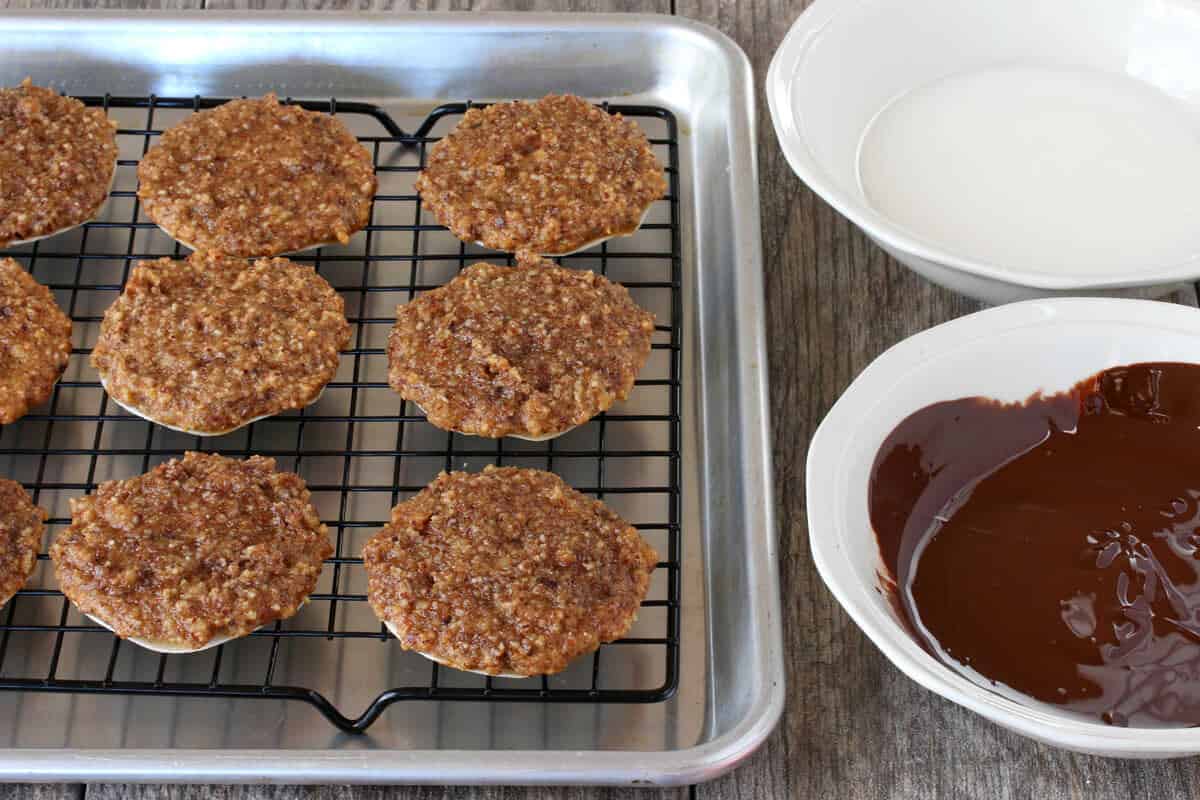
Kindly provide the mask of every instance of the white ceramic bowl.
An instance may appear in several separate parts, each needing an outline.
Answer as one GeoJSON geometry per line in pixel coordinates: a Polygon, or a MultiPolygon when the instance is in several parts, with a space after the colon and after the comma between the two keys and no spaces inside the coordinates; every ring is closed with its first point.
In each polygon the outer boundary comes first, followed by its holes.
{"type": "Polygon", "coordinates": [[[1200,753],[1200,729],[1138,729],[1111,727],[1052,709],[1023,706],[972,683],[932,657],[912,639],[879,589],[877,572],[883,568],[868,511],[868,480],[875,455],[888,434],[908,415],[934,402],[981,395],[1008,401],[1022,401],[1036,391],[1053,392],[1069,389],[1078,381],[1110,366],[1149,361],[1200,362],[1200,309],[1144,300],[1105,298],[1061,298],[1022,302],[977,312],[918,334],[884,352],[851,384],[820,425],[812,441],[807,460],[807,508],[813,559],[827,586],[856,623],[899,669],[923,686],[1014,731],[1046,743],[1084,752],[1125,757],[1168,757],[1200,753]]]}
{"type": "MultiPolygon", "coordinates": [[[[1002,2],[962,2],[958,0],[817,0],[798,18],[771,62],[765,88],[776,133],[791,167],[812,189],[901,262],[939,284],[993,303],[1065,294],[1158,295],[1200,276],[1200,252],[1165,263],[1129,263],[1099,271],[1083,262],[1069,266],[996,263],[913,232],[871,208],[858,182],[858,148],[864,132],[881,109],[908,92],[948,77],[1006,66],[1076,70],[1151,86],[1156,95],[1180,101],[1182,118],[1200,117],[1200,4],[1190,0],[1006,0],[1002,2]]],[[[1177,250],[1190,252],[1191,242],[1181,242],[1177,250]]],[[[1031,185],[1023,196],[1032,197],[1039,187],[1031,185]]]]}

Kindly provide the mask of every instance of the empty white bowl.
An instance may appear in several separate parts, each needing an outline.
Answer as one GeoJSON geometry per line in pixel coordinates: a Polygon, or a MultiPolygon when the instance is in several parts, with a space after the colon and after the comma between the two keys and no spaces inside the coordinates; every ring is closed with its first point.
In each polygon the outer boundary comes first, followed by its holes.
{"type": "Polygon", "coordinates": [[[1112,727],[1045,705],[1022,705],[973,683],[931,656],[911,637],[880,588],[878,573],[884,568],[868,514],[868,483],[874,457],[887,436],[907,416],[931,403],[980,395],[1009,402],[1022,401],[1038,390],[1048,393],[1066,390],[1084,378],[1111,366],[1150,361],[1200,362],[1200,310],[1153,301],[1105,298],[1063,298],[1028,301],[997,307],[951,321],[907,339],[880,355],[848,388],[816,430],[807,458],[807,504],[811,546],[815,564],[829,589],[862,630],[898,668],[921,685],[1012,730],[1046,743],[1088,753],[1128,757],[1168,757],[1200,753],[1200,729],[1143,729],[1112,727]]]}
{"type": "Polygon", "coordinates": [[[1200,177],[1200,5],[1190,0],[1020,0],[980,3],[947,0],[818,0],[798,18],[770,64],[765,88],[776,133],[792,169],[818,194],[904,264],[937,283],[992,303],[1066,294],[1157,295],[1200,276],[1200,196],[1194,188],[1200,177]]]}

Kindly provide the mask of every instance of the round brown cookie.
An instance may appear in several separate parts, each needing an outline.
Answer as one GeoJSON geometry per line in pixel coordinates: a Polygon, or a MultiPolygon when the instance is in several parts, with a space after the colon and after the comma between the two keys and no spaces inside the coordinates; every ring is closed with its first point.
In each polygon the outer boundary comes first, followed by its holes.
{"type": "Polygon", "coordinates": [[[279,258],[251,261],[197,252],[184,261],[161,260],[139,263],[133,270],[120,297],[106,310],[91,360],[111,398],[133,413],[170,428],[200,435],[216,435],[232,431],[255,420],[314,402],[337,371],[340,351],[351,335],[341,296],[312,268],[279,258]]]}
{"type": "Polygon", "coordinates": [[[60,309],[49,289],[39,283],[17,262],[10,258],[0,258],[0,424],[9,424],[23,416],[29,409],[46,401],[68,362],[71,351],[71,321],[60,309]]]}
{"type": "Polygon", "coordinates": [[[364,548],[364,564],[368,577],[368,599],[375,613],[395,633],[402,646],[455,668],[495,675],[528,676],[562,671],[572,659],[627,634],[646,595],[658,556],[634,528],[600,502],[571,489],[555,474],[533,469],[488,467],[481,473],[442,473],[426,489],[392,509],[391,520],[364,548]]]}
{"type": "Polygon", "coordinates": [[[327,528],[320,522],[304,481],[292,472],[274,472],[275,460],[256,456],[243,461],[212,454],[189,452],[180,460],[171,460],[138,477],[101,484],[93,494],[71,501],[72,523],[54,542],[50,551],[62,591],[79,610],[119,635],[154,650],[193,651],[248,634],[262,625],[294,615],[315,588],[325,558],[332,554],[327,528]]]}
{"type": "Polygon", "coordinates": [[[506,252],[526,250],[547,255],[565,255],[612,237],[631,234],[638,228],[650,205],[665,194],[667,185],[662,167],[640,127],[618,114],[609,114],[578,97],[550,95],[536,102],[511,102],[470,109],[451,133],[430,148],[427,164],[415,184],[424,204],[440,222],[461,239],[506,252]]]}
{"type": "Polygon", "coordinates": [[[390,387],[422,408],[432,424],[444,429],[490,437],[548,438],[565,432],[627,397],[650,352],[654,316],[635,304],[625,288],[593,272],[566,269],[532,256],[521,256],[518,268],[479,263],[465,269],[449,283],[399,307],[388,345],[390,387]]]}
{"type": "Polygon", "coordinates": [[[60,95],[51,89],[33,86],[28,78],[19,87],[0,89],[0,248],[46,237],[92,220],[106,200],[114,176],[118,152],[115,129],[101,108],[87,108],[80,101],[60,95]]]}
{"type": "Polygon", "coordinates": [[[146,214],[167,233],[194,250],[210,250],[243,257],[270,256],[331,243],[347,243],[351,235],[368,224],[377,183],[370,155],[340,120],[330,115],[279,103],[273,93],[258,99],[233,100],[211,110],[199,112],[164,132],[159,142],[146,153],[138,168],[138,194],[146,214]]]}
{"type": "Polygon", "coordinates": [[[0,605],[7,603],[31,576],[36,566],[37,556],[44,535],[47,512],[34,504],[22,486],[14,481],[0,478],[0,605]]]}

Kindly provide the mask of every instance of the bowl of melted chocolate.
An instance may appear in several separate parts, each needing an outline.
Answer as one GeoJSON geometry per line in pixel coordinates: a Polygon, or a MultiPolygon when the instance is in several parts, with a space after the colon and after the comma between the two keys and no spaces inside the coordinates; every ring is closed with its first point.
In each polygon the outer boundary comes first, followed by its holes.
{"type": "Polygon", "coordinates": [[[1020,303],[980,312],[914,336],[881,356],[849,388],[820,427],[809,450],[808,493],[811,546],[822,577],[852,617],[898,667],[921,684],[1009,728],[1046,742],[1088,752],[1147,757],[1200,753],[1200,309],[1136,300],[1062,299],[1020,303]]]}

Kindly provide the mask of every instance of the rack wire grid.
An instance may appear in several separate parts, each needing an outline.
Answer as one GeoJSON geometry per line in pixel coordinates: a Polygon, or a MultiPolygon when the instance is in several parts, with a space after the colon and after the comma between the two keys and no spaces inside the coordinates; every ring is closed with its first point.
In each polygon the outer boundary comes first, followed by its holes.
{"type": "Polygon", "coordinates": [[[665,108],[605,104],[643,127],[668,171],[669,189],[637,234],[558,259],[570,267],[595,270],[623,283],[658,318],[651,356],[628,402],[555,440],[539,443],[466,437],[437,430],[387,387],[385,343],[398,304],[443,283],[470,262],[506,257],[456,240],[424,211],[412,185],[429,148],[472,104],[444,104],[423,117],[412,115],[408,133],[381,107],[360,102],[298,101],[306,108],[338,115],[372,153],[379,181],[370,225],[346,246],[326,246],[295,258],[314,265],[344,297],[353,335],[337,375],[317,404],[268,419],[219,438],[204,439],[166,429],[129,414],[108,399],[88,361],[102,316],[138,260],[186,254],[141,213],[136,195],[137,162],[164,129],[221,98],[80,97],[117,120],[120,151],[114,189],[99,218],[79,228],[9,252],[51,289],[74,323],[72,360],[48,404],[0,431],[0,471],[22,482],[49,515],[47,541],[69,523],[69,499],[91,491],[103,480],[130,477],[193,448],[239,457],[262,453],[303,476],[337,544],[309,604],[295,617],[203,653],[161,656],[122,641],[77,612],[59,591],[44,549],[31,582],[0,613],[0,691],[302,700],[345,732],[363,732],[392,704],[401,700],[614,703],[655,703],[672,697],[679,678],[681,269],[676,119],[665,108]],[[422,489],[441,469],[480,469],[487,464],[534,466],[555,471],[579,490],[605,500],[664,554],[634,630],[557,675],[523,679],[488,678],[447,668],[402,650],[372,614],[366,599],[360,547],[389,517],[390,506],[422,489]]]}

